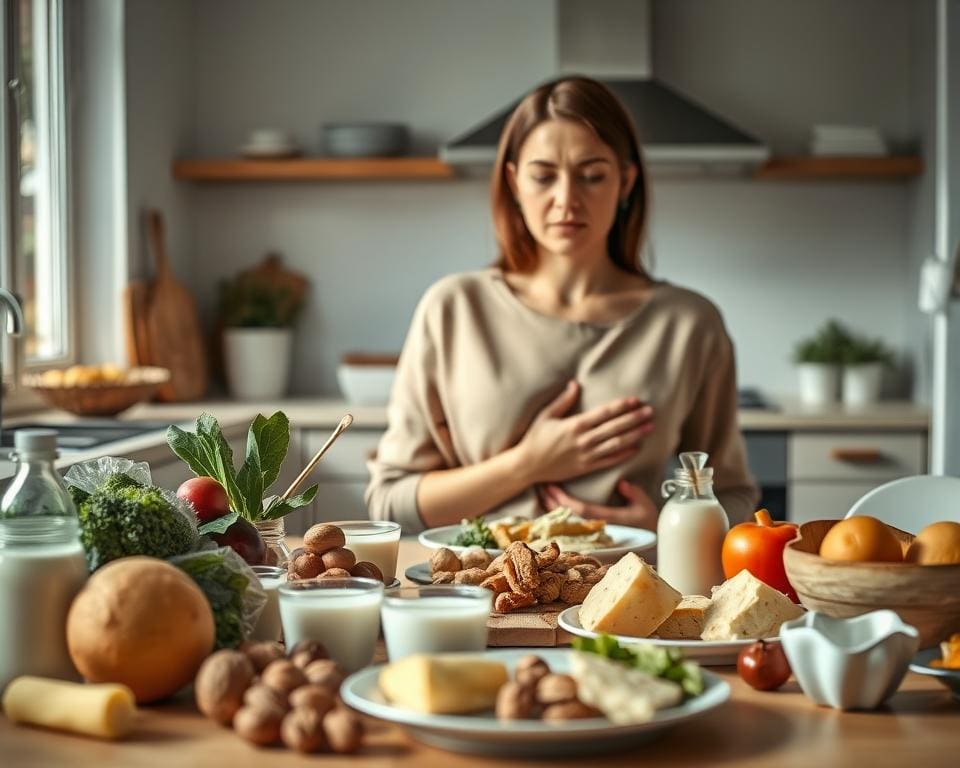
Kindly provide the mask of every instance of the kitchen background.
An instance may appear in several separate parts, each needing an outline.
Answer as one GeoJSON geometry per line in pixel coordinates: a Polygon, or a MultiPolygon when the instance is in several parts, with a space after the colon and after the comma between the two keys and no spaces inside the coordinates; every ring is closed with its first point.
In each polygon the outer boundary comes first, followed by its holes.
{"type": "MultiPolygon", "coordinates": [[[[297,333],[292,392],[336,395],[335,367],[345,350],[399,350],[415,304],[425,287],[445,273],[486,266],[494,255],[484,174],[432,181],[197,184],[172,179],[174,158],[234,155],[252,128],[288,128],[308,151],[316,151],[322,122],[369,119],[408,122],[418,150],[424,154],[477,124],[535,84],[562,71],[656,76],[766,142],[775,154],[804,154],[813,123],[876,124],[896,149],[932,151],[934,17],[932,0],[758,0],[621,2],[413,0],[127,0],[81,0],[71,31],[76,189],[75,241],[84,267],[78,270],[84,314],[80,355],[91,361],[123,358],[117,295],[129,277],[144,277],[148,269],[140,215],[146,205],[165,210],[175,270],[192,287],[209,322],[219,280],[275,251],[313,280],[311,301],[297,333]]],[[[888,394],[924,400],[928,389],[928,319],[916,310],[918,264],[933,249],[932,174],[901,181],[758,181],[690,169],[680,174],[654,173],[652,239],[656,275],[704,292],[721,307],[737,347],[740,382],[780,396],[797,388],[790,356],[795,342],[832,315],[892,346],[900,357],[901,373],[888,383],[888,394]]]]}

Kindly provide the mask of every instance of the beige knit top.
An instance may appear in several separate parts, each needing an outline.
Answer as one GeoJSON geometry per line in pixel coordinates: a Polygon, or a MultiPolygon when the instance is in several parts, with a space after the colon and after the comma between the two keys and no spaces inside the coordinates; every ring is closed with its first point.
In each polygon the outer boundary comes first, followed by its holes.
{"type": "MultiPolygon", "coordinates": [[[[634,311],[613,324],[582,323],[542,314],[521,302],[496,268],[445,277],[429,288],[416,309],[400,359],[388,410],[388,428],[370,465],[371,479],[365,497],[372,518],[399,521],[407,534],[424,529],[417,507],[417,485],[423,473],[473,464],[489,458],[517,443],[537,413],[573,378],[581,385],[581,403],[571,413],[587,410],[617,398],[634,395],[653,406],[655,429],[625,463],[562,483],[567,492],[582,500],[611,505],[622,504],[615,486],[621,476],[642,487],[659,507],[664,503],[659,490],[669,460],[682,450],[702,450],[710,454],[708,464],[714,468],[715,491],[733,524],[750,518],[759,494],[746,466],[744,441],[738,427],[734,351],[719,312],[706,297],[664,282],[655,283],[649,297],[634,311]]],[[[533,516],[542,513],[532,487],[490,512],[491,516],[533,516]]]]}

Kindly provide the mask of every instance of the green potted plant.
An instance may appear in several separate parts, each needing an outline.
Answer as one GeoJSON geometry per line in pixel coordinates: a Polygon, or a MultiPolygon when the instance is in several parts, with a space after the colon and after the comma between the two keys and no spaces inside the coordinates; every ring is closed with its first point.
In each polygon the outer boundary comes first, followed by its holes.
{"type": "Polygon", "coordinates": [[[846,348],[850,340],[850,335],[838,321],[830,319],[813,336],[803,339],[797,343],[794,353],[794,360],[798,368],[800,399],[802,403],[809,405],[821,405],[836,402],[840,383],[840,373],[846,348]]]}
{"type": "Polygon", "coordinates": [[[294,326],[305,305],[308,282],[304,276],[284,269],[279,254],[269,254],[262,263],[220,283],[218,319],[223,330],[224,364],[228,388],[232,396],[245,400],[278,398],[285,394],[288,382],[294,326]]]}
{"type": "Polygon", "coordinates": [[[859,406],[878,402],[880,395],[884,368],[893,365],[893,352],[879,339],[870,339],[854,335],[848,342],[844,350],[842,381],[842,402],[848,406],[859,406]]]}

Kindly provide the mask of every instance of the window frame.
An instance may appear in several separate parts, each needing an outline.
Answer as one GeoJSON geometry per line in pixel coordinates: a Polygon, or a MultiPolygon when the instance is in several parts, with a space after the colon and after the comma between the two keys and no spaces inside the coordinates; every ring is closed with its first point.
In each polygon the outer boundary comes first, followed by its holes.
{"type": "MultiPolygon", "coordinates": [[[[44,219],[44,225],[49,227],[49,245],[60,276],[54,288],[53,306],[63,345],[62,355],[27,362],[21,339],[13,342],[3,338],[3,381],[9,392],[5,404],[15,407],[22,398],[26,406],[37,402],[17,381],[20,374],[71,364],[76,361],[78,333],[76,322],[76,279],[72,247],[69,118],[66,89],[66,70],[67,50],[66,17],[63,0],[30,0],[30,12],[42,22],[34,25],[34,32],[45,38],[43,65],[35,70],[35,80],[45,79],[46,87],[31,97],[38,101],[42,96],[48,116],[48,135],[43,139],[51,149],[49,156],[49,172],[43,183],[49,186],[49,217],[44,219]]],[[[19,0],[3,0],[0,60],[3,66],[3,78],[0,84],[5,96],[0,101],[0,139],[3,149],[0,159],[0,176],[6,198],[0,206],[0,241],[2,245],[0,281],[18,295],[25,260],[19,244],[20,209],[20,126],[21,72],[19,64],[20,37],[19,32],[19,0]]],[[[37,144],[42,143],[38,133],[37,144]]]]}

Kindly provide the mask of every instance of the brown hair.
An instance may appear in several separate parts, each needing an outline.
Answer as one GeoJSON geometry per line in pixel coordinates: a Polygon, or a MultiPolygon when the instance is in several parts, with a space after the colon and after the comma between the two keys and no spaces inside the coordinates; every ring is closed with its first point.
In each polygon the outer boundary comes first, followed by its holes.
{"type": "Polygon", "coordinates": [[[619,208],[607,241],[608,256],[617,266],[630,273],[648,276],[640,261],[640,247],[645,228],[648,201],[646,172],[640,155],[639,144],[631,118],[615,95],[603,84],[585,77],[566,77],[541,85],[523,99],[511,115],[502,132],[492,177],[491,200],[495,232],[500,251],[499,266],[506,271],[529,272],[537,266],[536,245],[516,204],[506,176],[507,163],[516,162],[522,145],[532,130],[542,123],[552,119],[574,120],[584,124],[614,151],[622,170],[632,163],[637,167],[637,178],[625,202],[619,208]]]}

